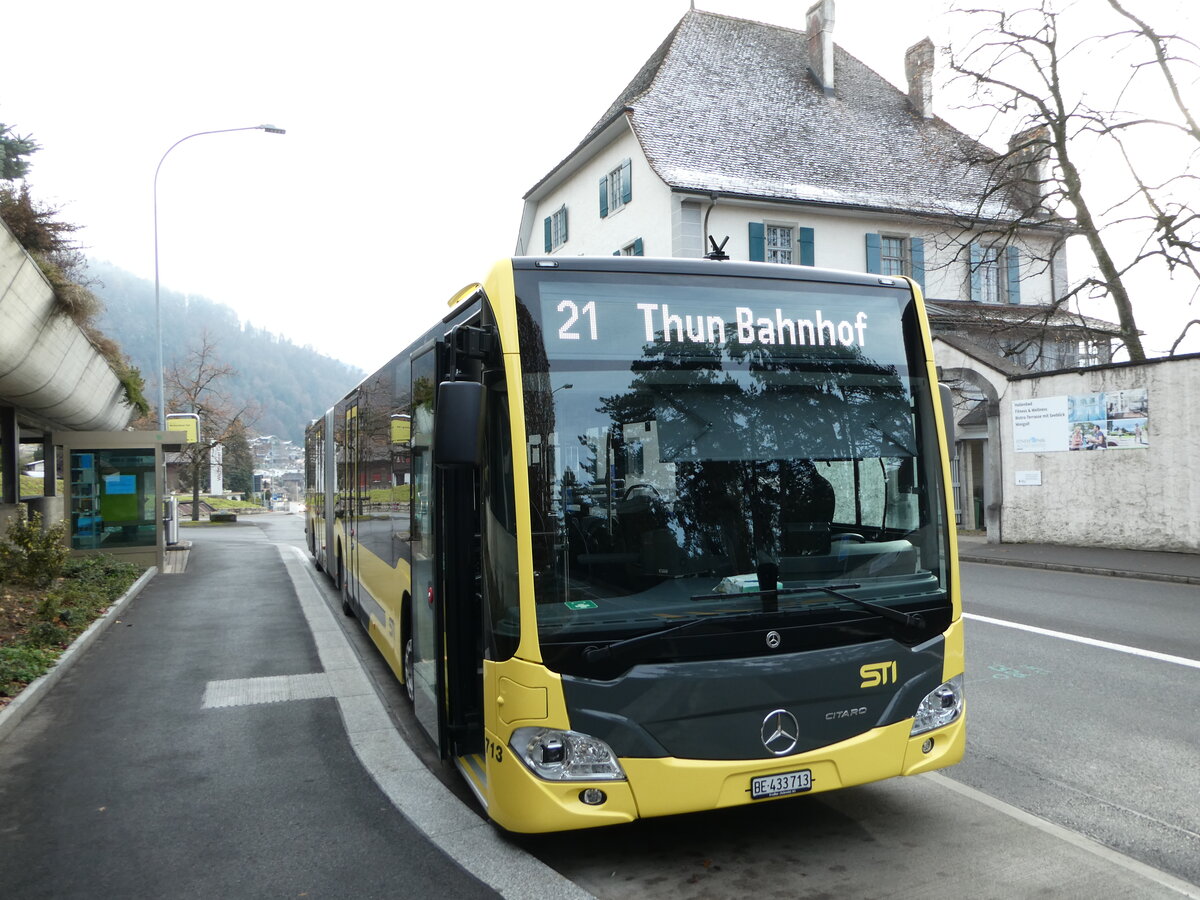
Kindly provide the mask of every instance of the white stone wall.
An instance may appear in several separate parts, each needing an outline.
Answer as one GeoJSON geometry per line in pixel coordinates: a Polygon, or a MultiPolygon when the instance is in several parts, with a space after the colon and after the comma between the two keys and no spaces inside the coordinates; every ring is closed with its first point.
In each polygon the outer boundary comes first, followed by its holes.
{"type": "Polygon", "coordinates": [[[1003,539],[1007,542],[1039,542],[1139,549],[1200,552],[1200,454],[1197,449],[1200,430],[1200,355],[1136,365],[1087,369],[1077,372],[1013,380],[1000,404],[1003,441],[1004,514],[1003,539]],[[1149,446],[1145,449],[1033,453],[1015,453],[1012,408],[1013,400],[1138,389],[1149,390],[1149,446]],[[1016,486],[1017,471],[1040,471],[1041,486],[1016,486]]]}

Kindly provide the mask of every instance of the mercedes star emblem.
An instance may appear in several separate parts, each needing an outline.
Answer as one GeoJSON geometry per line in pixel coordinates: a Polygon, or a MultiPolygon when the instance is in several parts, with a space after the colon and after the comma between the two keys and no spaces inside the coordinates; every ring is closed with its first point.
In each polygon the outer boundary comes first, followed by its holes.
{"type": "Polygon", "coordinates": [[[764,747],[774,755],[781,756],[791,752],[797,744],[799,731],[797,719],[788,710],[778,709],[771,712],[764,718],[761,729],[761,737],[764,747]]]}
{"type": "Polygon", "coordinates": [[[779,632],[772,630],[767,633],[766,638],[766,644],[771,649],[777,649],[780,647],[782,639],[779,632]]]}

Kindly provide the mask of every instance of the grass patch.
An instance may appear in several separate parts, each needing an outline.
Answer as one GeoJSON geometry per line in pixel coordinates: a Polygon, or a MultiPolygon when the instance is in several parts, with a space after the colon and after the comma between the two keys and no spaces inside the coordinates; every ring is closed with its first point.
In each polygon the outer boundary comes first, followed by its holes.
{"type": "Polygon", "coordinates": [[[262,504],[247,500],[235,500],[217,497],[202,497],[202,501],[206,503],[215,510],[263,509],[262,504]]]}

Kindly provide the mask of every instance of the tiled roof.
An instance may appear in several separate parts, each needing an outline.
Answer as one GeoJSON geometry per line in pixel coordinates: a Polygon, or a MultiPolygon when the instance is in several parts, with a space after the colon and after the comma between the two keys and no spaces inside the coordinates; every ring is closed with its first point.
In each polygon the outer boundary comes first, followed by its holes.
{"type": "Polygon", "coordinates": [[[1002,304],[985,304],[972,301],[963,301],[938,299],[927,301],[927,308],[933,329],[958,325],[973,326],[986,325],[990,326],[1005,325],[1015,330],[1032,328],[1037,329],[1048,327],[1059,329],[1074,328],[1080,331],[1115,336],[1120,336],[1120,327],[1114,323],[1077,313],[1065,308],[1045,305],[1025,304],[1010,305],[1002,304]]]}
{"type": "MultiPolygon", "coordinates": [[[[807,36],[801,31],[700,11],[689,11],[586,137],[584,145],[624,110],[630,111],[632,125],[655,171],[671,188],[936,216],[953,215],[974,217],[987,187],[983,168],[970,168],[967,159],[991,152],[940,119],[924,119],[912,109],[906,94],[839,47],[835,52],[835,96],[826,96],[808,71],[807,36]]],[[[986,219],[1016,218],[1003,202],[991,201],[982,213],[986,219]]]]}

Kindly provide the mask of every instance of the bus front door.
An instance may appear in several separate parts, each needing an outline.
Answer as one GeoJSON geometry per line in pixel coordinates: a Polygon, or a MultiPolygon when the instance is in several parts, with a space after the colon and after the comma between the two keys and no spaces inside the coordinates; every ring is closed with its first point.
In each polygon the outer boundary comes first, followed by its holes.
{"type": "Polygon", "coordinates": [[[414,659],[414,710],[423,729],[436,743],[443,758],[459,757],[483,750],[482,679],[482,606],[480,579],[479,465],[460,464],[446,465],[432,440],[436,416],[439,433],[448,423],[452,431],[467,426],[453,409],[434,408],[439,384],[458,367],[452,350],[442,347],[413,358],[412,366],[413,414],[411,419],[413,488],[412,567],[414,659]]]}
{"type": "Polygon", "coordinates": [[[413,679],[412,692],[415,714],[421,727],[440,749],[443,743],[439,723],[438,680],[439,658],[435,604],[436,546],[434,523],[434,494],[432,448],[434,401],[437,379],[436,352],[432,348],[413,358],[411,366],[411,386],[412,408],[410,438],[412,462],[411,525],[411,615],[412,665],[408,669],[413,679]]]}

